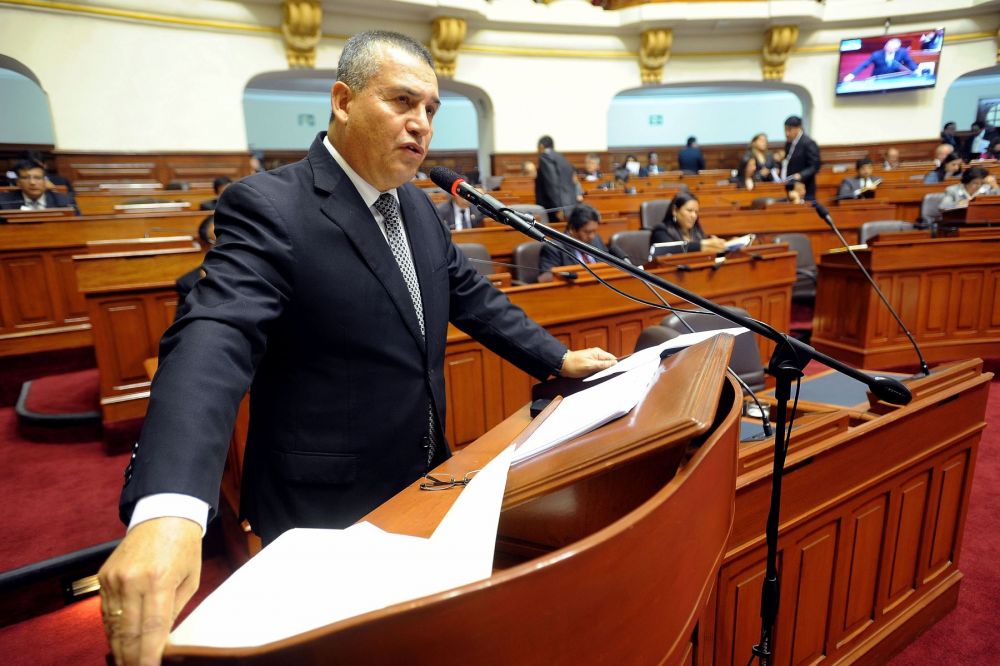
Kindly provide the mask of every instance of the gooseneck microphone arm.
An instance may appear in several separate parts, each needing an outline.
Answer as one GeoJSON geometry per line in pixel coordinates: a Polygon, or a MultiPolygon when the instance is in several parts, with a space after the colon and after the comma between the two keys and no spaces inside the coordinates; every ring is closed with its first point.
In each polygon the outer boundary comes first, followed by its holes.
{"type": "Polygon", "coordinates": [[[819,203],[815,203],[815,209],[817,213],[833,231],[881,300],[907,337],[914,349],[919,360],[921,372],[926,376],[930,374],[930,370],[915,339],[899,315],[870,274],[859,259],[836,225],[827,208],[819,203]]]}

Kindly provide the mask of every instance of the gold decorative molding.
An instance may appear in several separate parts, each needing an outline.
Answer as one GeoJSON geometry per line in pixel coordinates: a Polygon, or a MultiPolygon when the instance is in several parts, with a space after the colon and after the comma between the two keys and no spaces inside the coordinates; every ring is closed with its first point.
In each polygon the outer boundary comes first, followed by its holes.
{"type": "Polygon", "coordinates": [[[641,33],[639,61],[642,84],[657,84],[661,82],[664,66],[669,58],[673,36],[671,29],[649,29],[641,33]]]}
{"type": "Polygon", "coordinates": [[[322,34],[321,27],[323,11],[319,0],[283,0],[283,18],[281,30],[284,40],[287,60],[290,68],[315,68],[316,49],[322,34]]]}
{"type": "Polygon", "coordinates": [[[433,20],[432,27],[432,36],[430,44],[430,50],[434,58],[436,72],[439,76],[454,77],[459,49],[466,35],[467,25],[464,19],[449,17],[438,17],[433,20]]]}
{"type": "Polygon", "coordinates": [[[763,80],[783,80],[787,59],[794,46],[799,34],[798,26],[791,25],[785,26],[776,26],[768,29],[764,36],[764,43],[762,51],[763,80]]]}

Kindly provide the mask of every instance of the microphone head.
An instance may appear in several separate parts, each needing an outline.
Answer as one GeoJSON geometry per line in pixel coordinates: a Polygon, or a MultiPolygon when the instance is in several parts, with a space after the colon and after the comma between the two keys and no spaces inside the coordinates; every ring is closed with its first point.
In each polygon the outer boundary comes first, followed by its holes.
{"type": "Polygon", "coordinates": [[[435,166],[430,170],[429,175],[430,179],[439,187],[455,196],[454,188],[461,182],[465,180],[462,176],[453,170],[442,166],[435,166]]]}
{"type": "Polygon", "coordinates": [[[825,220],[829,216],[829,212],[827,208],[822,204],[818,202],[814,202],[814,207],[816,211],[820,218],[825,220]]]}
{"type": "Polygon", "coordinates": [[[882,376],[872,376],[869,386],[875,396],[881,400],[888,403],[898,405],[904,405],[909,403],[912,399],[912,395],[908,388],[896,379],[882,376]]]}

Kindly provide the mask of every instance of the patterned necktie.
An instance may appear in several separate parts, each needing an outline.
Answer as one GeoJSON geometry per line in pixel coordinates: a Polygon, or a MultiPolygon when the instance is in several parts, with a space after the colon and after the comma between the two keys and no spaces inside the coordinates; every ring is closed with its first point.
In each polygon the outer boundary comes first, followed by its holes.
{"type": "Polygon", "coordinates": [[[398,202],[391,194],[385,193],[380,196],[373,206],[383,216],[386,230],[387,240],[405,281],[412,301],[422,337],[425,336],[425,330],[422,303],[418,282],[412,258],[407,250],[406,242],[398,209],[398,202]]]}
{"type": "MultiPolygon", "coordinates": [[[[412,258],[407,249],[405,236],[403,231],[396,198],[390,194],[385,193],[380,195],[373,207],[384,217],[387,240],[405,281],[412,301],[422,337],[425,341],[426,336],[421,296],[418,282],[412,258]]],[[[427,451],[427,466],[429,470],[435,454],[437,440],[434,415],[433,402],[428,402],[428,427],[425,447],[427,451]]]]}

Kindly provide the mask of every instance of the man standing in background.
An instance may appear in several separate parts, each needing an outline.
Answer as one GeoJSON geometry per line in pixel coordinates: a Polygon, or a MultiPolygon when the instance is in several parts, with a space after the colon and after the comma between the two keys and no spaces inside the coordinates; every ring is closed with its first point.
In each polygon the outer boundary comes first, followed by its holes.
{"type": "Polygon", "coordinates": [[[550,136],[544,135],[538,141],[539,159],[535,184],[535,193],[536,203],[549,211],[550,217],[557,216],[565,219],[566,212],[577,203],[577,189],[574,180],[574,169],[565,157],[554,151],[554,142],[550,136]]]}
{"type": "Polygon", "coordinates": [[[806,200],[815,200],[816,184],[816,175],[821,165],[820,149],[814,140],[805,133],[802,127],[802,119],[798,116],[789,116],[784,123],[784,130],[786,138],[785,157],[782,162],[781,177],[782,181],[795,180],[803,182],[806,188],[806,200]]]}

